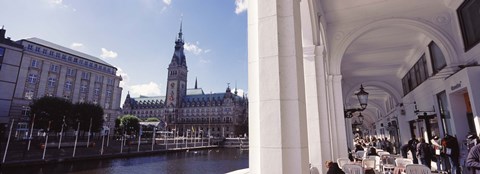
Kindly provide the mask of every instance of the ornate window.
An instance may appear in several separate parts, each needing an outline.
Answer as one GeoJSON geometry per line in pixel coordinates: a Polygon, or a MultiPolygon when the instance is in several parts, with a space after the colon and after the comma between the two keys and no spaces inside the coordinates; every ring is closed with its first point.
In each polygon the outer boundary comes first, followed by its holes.
{"type": "Polygon", "coordinates": [[[35,74],[29,74],[28,78],[28,82],[32,84],[36,83],[37,79],[37,75],[35,74]]]}
{"type": "Polygon", "coordinates": [[[65,86],[65,90],[71,90],[72,85],[71,81],[66,81],[65,86]]]}
{"type": "Polygon", "coordinates": [[[48,80],[48,86],[51,87],[55,87],[56,83],[56,79],[52,77],[51,76],[48,80]]]}
{"type": "Polygon", "coordinates": [[[50,67],[50,71],[53,72],[58,72],[59,68],[59,66],[57,65],[52,64],[50,67]]]}
{"type": "Polygon", "coordinates": [[[87,92],[87,85],[81,85],[80,90],[80,92],[84,93],[87,92]]]}
{"type": "Polygon", "coordinates": [[[39,66],[39,61],[35,59],[32,59],[31,63],[31,67],[33,67],[38,68],[39,66]]]}

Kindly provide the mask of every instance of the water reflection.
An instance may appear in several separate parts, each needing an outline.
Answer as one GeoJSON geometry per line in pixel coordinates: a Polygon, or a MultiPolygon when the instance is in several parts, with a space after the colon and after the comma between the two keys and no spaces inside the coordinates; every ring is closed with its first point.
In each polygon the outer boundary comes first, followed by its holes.
{"type": "Polygon", "coordinates": [[[73,173],[74,174],[125,174],[140,173],[173,174],[224,173],[248,167],[248,151],[242,151],[238,149],[213,149],[207,150],[174,152],[166,154],[160,154],[153,156],[105,160],[95,160],[72,162],[67,162],[59,164],[53,164],[38,166],[33,166],[4,169],[0,173],[29,174],[73,173]]]}

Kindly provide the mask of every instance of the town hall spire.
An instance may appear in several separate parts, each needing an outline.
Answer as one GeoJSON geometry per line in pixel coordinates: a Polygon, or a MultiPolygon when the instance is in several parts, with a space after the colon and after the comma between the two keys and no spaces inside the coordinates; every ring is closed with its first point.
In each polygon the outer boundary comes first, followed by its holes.
{"type": "Polygon", "coordinates": [[[166,103],[167,107],[175,108],[179,106],[182,101],[183,97],[186,96],[186,90],[187,78],[188,70],[186,62],[186,57],[184,53],[184,44],[182,26],[182,21],[180,24],[180,30],[178,34],[178,37],[175,42],[175,48],[173,56],[168,68],[167,84],[166,103]]]}

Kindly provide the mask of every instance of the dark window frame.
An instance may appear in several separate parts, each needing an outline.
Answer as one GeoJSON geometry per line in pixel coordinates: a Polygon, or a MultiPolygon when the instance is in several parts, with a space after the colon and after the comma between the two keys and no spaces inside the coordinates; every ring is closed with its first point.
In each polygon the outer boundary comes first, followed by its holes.
{"type": "Polygon", "coordinates": [[[405,75],[402,79],[402,84],[404,95],[404,96],[415,89],[415,88],[419,86],[429,78],[427,66],[425,52],[411,68],[405,75]],[[421,75],[422,71],[419,69],[423,69],[424,76],[421,75]]]}
{"type": "Polygon", "coordinates": [[[433,42],[430,42],[428,46],[430,54],[431,61],[433,74],[437,74],[439,72],[444,68],[447,66],[447,65],[444,54],[443,53],[436,43],[432,41],[433,42]],[[439,61],[440,58],[437,56],[441,56],[439,55],[433,53],[437,53],[432,50],[435,49],[438,48],[441,54],[442,59],[443,57],[443,64],[444,65],[439,66],[437,64],[442,63],[442,62],[439,61]],[[437,69],[437,65],[438,67],[437,69]],[[435,47],[437,48],[434,48],[435,47]]]}
{"type": "Polygon", "coordinates": [[[479,1],[477,0],[465,0],[459,7],[457,10],[458,19],[464,45],[464,48],[465,52],[466,52],[480,43],[480,29],[479,27],[475,27],[475,24],[480,26],[480,22],[478,21],[478,17],[472,17],[468,19],[467,19],[470,15],[467,13],[470,8],[472,8],[477,11],[479,9],[474,7],[476,6],[480,6],[479,1]],[[469,40],[469,38],[474,38],[474,40],[469,40]],[[474,36],[476,32],[478,35],[474,36]],[[472,23],[476,21],[478,23],[472,23]],[[470,32],[467,31],[472,31],[470,32]]]}

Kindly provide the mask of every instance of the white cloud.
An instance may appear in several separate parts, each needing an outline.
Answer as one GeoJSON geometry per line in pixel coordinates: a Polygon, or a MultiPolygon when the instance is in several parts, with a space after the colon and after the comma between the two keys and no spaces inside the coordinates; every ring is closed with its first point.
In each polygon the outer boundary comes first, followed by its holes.
{"type": "Polygon", "coordinates": [[[247,10],[248,6],[248,0],[235,0],[235,7],[236,5],[235,12],[237,14],[239,14],[247,10]]]}
{"type": "Polygon", "coordinates": [[[201,44],[197,41],[196,43],[188,43],[190,42],[185,43],[184,48],[187,51],[192,53],[196,55],[199,55],[203,53],[207,53],[211,52],[211,49],[208,49],[204,50],[198,46],[201,44]]]}
{"type": "Polygon", "coordinates": [[[62,4],[63,0],[49,0],[49,3],[58,5],[62,4]]]}
{"type": "Polygon", "coordinates": [[[51,6],[55,8],[66,9],[70,9],[75,12],[77,10],[73,8],[70,8],[68,5],[64,4],[63,0],[46,0],[47,3],[51,5],[51,6]]]}
{"type": "Polygon", "coordinates": [[[77,43],[76,42],[72,43],[70,47],[77,50],[84,47],[85,46],[81,43],[77,43]]]}
{"type": "Polygon", "coordinates": [[[190,52],[196,55],[200,55],[198,54],[202,53],[203,50],[199,47],[198,46],[198,41],[197,44],[187,43],[189,42],[185,43],[184,47],[186,51],[190,52]]]}
{"type": "Polygon", "coordinates": [[[163,1],[166,5],[170,5],[172,0],[163,0],[163,1]]]}
{"type": "Polygon", "coordinates": [[[104,48],[101,48],[102,53],[101,53],[100,57],[105,59],[108,58],[112,58],[112,59],[117,57],[119,55],[115,52],[110,50],[110,51],[104,48]]]}
{"type": "Polygon", "coordinates": [[[122,77],[122,81],[120,81],[120,87],[124,88],[125,89],[129,88],[128,87],[129,77],[127,73],[123,71],[124,70],[119,67],[116,68],[118,68],[116,74],[117,76],[121,76],[122,77]]]}
{"type": "Polygon", "coordinates": [[[129,87],[130,91],[130,94],[134,96],[145,95],[155,96],[161,95],[161,91],[159,86],[157,83],[153,82],[150,82],[146,84],[133,85],[129,87]]]}

